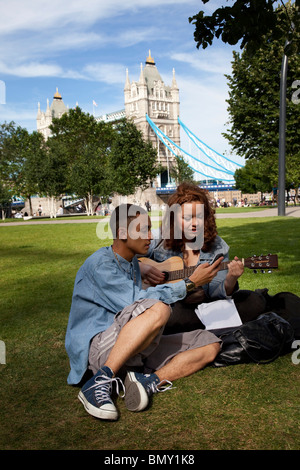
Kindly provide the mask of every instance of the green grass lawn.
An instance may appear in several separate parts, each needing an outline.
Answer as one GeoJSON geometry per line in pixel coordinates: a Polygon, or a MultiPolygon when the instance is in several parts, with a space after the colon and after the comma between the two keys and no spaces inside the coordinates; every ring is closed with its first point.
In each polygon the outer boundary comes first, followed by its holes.
{"type": "MultiPolygon", "coordinates": [[[[77,223],[56,225],[4,226],[0,227],[0,339],[6,343],[6,364],[0,365],[1,386],[0,391],[0,450],[54,449],[119,450],[159,450],[300,449],[299,366],[292,363],[290,353],[267,365],[245,364],[216,369],[209,367],[190,377],[176,381],[174,390],[154,396],[152,406],[144,412],[134,414],[126,410],[122,399],[116,400],[121,416],[117,422],[105,422],[94,419],[86,413],[77,398],[78,388],[68,386],[66,382],[69,366],[64,346],[64,341],[74,281],[77,270],[87,257],[102,245],[96,234],[96,224],[77,223]]],[[[217,220],[219,233],[231,247],[231,256],[247,257],[256,254],[278,253],[279,269],[271,274],[254,274],[249,270],[245,271],[240,283],[242,289],[268,288],[270,294],[287,290],[300,296],[300,219],[275,217],[273,218],[223,219],[217,220]]]]}

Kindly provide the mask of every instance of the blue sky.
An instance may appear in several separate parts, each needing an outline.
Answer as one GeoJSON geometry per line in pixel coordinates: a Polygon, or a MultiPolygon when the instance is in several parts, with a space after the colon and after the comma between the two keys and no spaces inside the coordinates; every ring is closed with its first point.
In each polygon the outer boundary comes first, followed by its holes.
{"type": "Polygon", "coordinates": [[[124,87],[127,67],[130,80],[139,80],[140,64],[145,62],[149,49],[165,84],[171,85],[173,67],[180,93],[180,117],[184,124],[203,141],[216,150],[240,162],[238,157],[230,156],[230,147],[221,134],[226,130],[228,88],[224,74],[230,74],[233,48],[216,41],[205,50],[197,49],[193,36],[194,26],[188,23],[188,18],[202,9],[208,13],[225,3],[219,0],[212,0],[204,6],[200,0],[88,0],[84,2],[80,0],[10,0],[6,2],[0,0],[0,79],[5,85],[5,102],[0,103],[0,123],[13,121],[31,131],[36,130],[36,117],[39,101],[42,111],[46,109],[47,97],[51,103],[57,87],[66,106],[73,107],[77,104],[86,112],[93,113],[93,100],[97,103],[96,116],[124,108],[124,87]]]}

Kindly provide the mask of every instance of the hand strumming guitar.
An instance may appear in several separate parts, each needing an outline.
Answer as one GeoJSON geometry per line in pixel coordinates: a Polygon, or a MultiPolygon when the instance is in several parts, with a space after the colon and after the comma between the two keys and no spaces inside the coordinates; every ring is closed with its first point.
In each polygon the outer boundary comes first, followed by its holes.
{"type": "Polygon", "coordinates": [[[223,261],[224,257],[219,257],[215,262],[211,264],[207,263],[200,264],[189,278],[195,285],[197,287],[201,286],[210,282],[211,282],[218,272],[220,263],[223,261]]]}
{"type": "Polygon", "coordinates": [[[165,281],[165,274],[158,269],[154,266],[145,264],[143,263],[139,263],[141,274],[143,281],[145,284],[149,284],[149,286],[155,286],[159,284],[163,284],[165,281]]]}

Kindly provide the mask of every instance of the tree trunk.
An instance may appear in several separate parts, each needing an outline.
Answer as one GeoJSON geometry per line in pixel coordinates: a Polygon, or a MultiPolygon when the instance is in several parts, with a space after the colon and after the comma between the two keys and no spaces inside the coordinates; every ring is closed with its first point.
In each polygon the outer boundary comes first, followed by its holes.
{"type": "Polygon", "coordinates": [[[93,202],[93,197],[92,193],[88,193],[86,198],[85,199],[86,211],[88,216],[94,215],[93,214],[93,207],[92,200],[93,202]]]}
{"type": "Polygon", "coordinates": [[[56,218],[56,213],[54,205],[55,198],[54,196],[50,196],[49,198],[50,204],[50,211],[49,209],[50,214],[50,218],[56,218]]]}
{"type": "Polygon", "coordinates": [[[29,215],[32,216],[33,216],[32,206],[31,195],[28,195],[27,198],[28,198],[29,206],[29,215]]]}

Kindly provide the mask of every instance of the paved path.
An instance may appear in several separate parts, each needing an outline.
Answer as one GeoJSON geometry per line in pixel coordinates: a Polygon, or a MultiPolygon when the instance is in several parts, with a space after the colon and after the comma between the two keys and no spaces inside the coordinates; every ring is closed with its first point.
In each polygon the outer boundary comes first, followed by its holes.
{"type": "MultiPolygon", "coordinates": [[[[98,219],[92,218],[92,219],[88,218],[82,219],[65,219],[39,220],[30,221],[14,222],[0,223],[0,227],[13,226],[36,225],[38,224],[43,225],[48,224],[89,223],[107,222],[109,218],[98,219]]],[[[227,218],[242,218],[265,217],[274,217],[278,215],[278,208],[270,208],[268,209],[250,212],[224,213],[220,213],[216,214],[216,219],[227,218]]],[[[290,206],[286,208],[286,216],[293,217],[300,217],[300,206],[290,206]]],[[[159,217],[152,217],[152,220],[159,220],[159,217]]]]}
{"type": "MultiPolygon", "coordinates": [[[[225,213],[220,213],[216,214],[216,219],[223,218],[242,218],[265,217],[270,217],[277,216],[278,214],[278,209],[276,208],[270,208],[268,209],[261,210],[250,212],[225,213]]],[[[300,217],[300,206],[288,206],[290,207],[286,207],[286,216],[295,217],[300,217]]]]}

